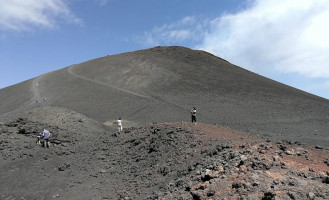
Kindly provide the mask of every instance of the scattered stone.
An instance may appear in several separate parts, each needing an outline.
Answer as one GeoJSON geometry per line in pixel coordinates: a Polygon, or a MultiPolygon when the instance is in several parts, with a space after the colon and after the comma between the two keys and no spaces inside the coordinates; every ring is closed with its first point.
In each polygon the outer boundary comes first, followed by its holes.
{"type": "Polygon", "coordinates": [[[262,200],[274,200],[276,195],[274,193],[270,192],[266,192],[266,194],[265,192],[262,198],[262,200]]]}
{"type": "Polygon", "coordinates": [[[241,153],[244,155],[251,155],[252,154],[252,150],[248,149],[247,149],[241,153]]]}
{"type": "Polygon", "coordinates": [[[244,185],[240,182],[234,182],[232,185],[233,190],[234,189],[238,189],[242,187],[244,185]]]}
{"type": "Polygon", "coordinates": [[[218,178],[219,176],[219,171],[217,171],[206,169],[206,170],[205,174],[202,178],[203,181],[207,181],[214,178],[218,178]]]}
{"type": "Polygon", "coordinates": [[[296,199],[295,195],[296,196],[294,193],[290,192],[289,192],[286,194],[291,198],[289,199],[295,200],[296,199]]]}
{"type": "Polygon", "coordinates": [[[274,156],[273,157],[273,161],[278,162],[280,162],[281,158],[280,160],[280,156],[276,155],[274,156]]]}
{"type": "Polygon", "coordinates": [[[64,171],[70,167],[70,164],[69,163],[65,163],[59,167],[58,170],[60,171],[64,171]]]}
{"type": "Polygon", "coordinates": [[[99,156],[98,159],[101,160],[105,160],[107,158],[104,156],[99,156]]]}
{"type": "Polygon", "coordinates": [[[185,181],[181,179],[182,180],[178,180],[175,185],[176,185],[177,188],[182,189],[189,190],[190,187],[189,186],[185,181]]]}
{"type": "Polygon", "coordinates": [[[217,167],[217,171],[220,173],[225,171],[224,170],[223,165],[222,167],[221,165],[217,167]]]}
{"type": "Polygon", "coordinates": [[[329,177],[327,176],[328,177],[324,177],[322,181],[323,183],[328,184],[329,184],[329,177]]]}
{"type": "Polygon", "coordinates": [[[166,166],[163,167],[162,166],[159,170],[159,173],[163,175],[164,176],[165,176],[170,172],[170,168],[166,166]]]}
{"type": "Polygon", "coordinates": [[[245,165],[241,165],[239,169],[240,171],[241,172],[246,173],[248,170],[246,166],[245,165]]]}
{"type": "Polygon", "coordinates": [[[303,155],[299,152],[296,152],[297,157],[298,156],[302,156],[303,155]]]}
{"type": "Polygon", "coordinates": [[[214,196],[216,192],[214,191],[216,190],[209,190],[207,193],[208,198],[209,197],[214,196]]]}
{"type": "Polygon", "coordinates": [[[26,129],[24,128],[20,128],[18,132],[20,134],[27,134],[26,129]]]}
{"type": "Polygon", "coordinates": [[[200,191],[191,191],[190,193],[192,196],[193,200],[201,200],[203,195],[202,196],[202,192],[200,191]]]}
{"type": "Polygon", "coordinates": [[[316,197],[314,193],[313,192],[309,192],[307,195],[307,196],[309,199],[310,200],[315,200],[315,196],[316,197]]]}
{"type": "Polygon", "coordinates": [[[290,150],[286,150],[285,153],[288,155],[293,155],[294,153],[294,152],[290,150]]]}
{"type": "Polygon", "coordinates": [[[262,151],[261,149],[259,153],[264,154],[266,153],[266,150],[262,149],[262,151]]]}
{"type": "Polygon", "coordinates": [[[329,159],[327,159],[323,161],[328,167],[329,165],[329,159]]]}
{"type": "Polygon", "coordinates": [[[246,161],[248,159],[245,155],[241,155],[240,158],[241,161],[246,161]]]}

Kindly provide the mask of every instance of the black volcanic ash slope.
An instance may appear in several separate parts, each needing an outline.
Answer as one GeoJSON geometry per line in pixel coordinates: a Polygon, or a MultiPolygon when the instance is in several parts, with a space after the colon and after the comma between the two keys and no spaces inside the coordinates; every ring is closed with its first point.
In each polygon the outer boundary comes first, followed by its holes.
{"type": "Polygon", "coordinates": [[[181,121],[188,121],[190,107],[195,106],[198,111],[198,120],[207,123],[213,123],[267,137],[294,140],[307,143],[328,146],[329,112],[329,104],[328,100],[309,94],[258,75],[231,64],[206,52],[193,50],[181,47],[157,47],[150,49],[108,56],[92,60],[43,75],[31,80],[0,90],[0,114],[32,107],[48,105],[63,107],[76,111],[101,122],[111,121],[119,117],[138,123],[181,121]],[[46,97],[48,101],[43,101],[41,97],[46,97]]]}

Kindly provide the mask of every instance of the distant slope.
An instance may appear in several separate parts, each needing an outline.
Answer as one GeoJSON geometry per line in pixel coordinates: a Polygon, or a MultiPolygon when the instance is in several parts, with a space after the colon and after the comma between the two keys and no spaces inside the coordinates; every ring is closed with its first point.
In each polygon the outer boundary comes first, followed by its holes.
{"type": "Polygon", "coordinates": [[[198,120],[207,123],[213,123],[244,131],[262,135],[266,137],[286,139],[325,146],[329,144],[327,130],[329,130],[329,101],[263,77],[231,64],[206,52],[193,50],[181,47],[156,47],[151,49],[108,56],[92,60],[43,75],[34,79],[0,90],[0,114],[16,111],[27,108],[48,105],[63,107],[76,111],[101,122],[110,121],[120,117],[124,119],[138,123],[143,123],[177,121],[190,121],[189,111],[193,105],[198,109],[198,120]],[[47,97],[46,101],[42,101],[42,97],[47,97]]]}

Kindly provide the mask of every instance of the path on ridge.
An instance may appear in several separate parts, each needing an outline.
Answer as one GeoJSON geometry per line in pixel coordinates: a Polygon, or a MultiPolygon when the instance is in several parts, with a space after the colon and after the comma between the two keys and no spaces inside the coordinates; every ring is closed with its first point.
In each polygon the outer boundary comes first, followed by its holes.
{"type": "Polygon", "coordinates": [[[111,85],[106,84],[102,82],[87,78],[77,74],[72,71],[72,68],[76,65],[71,65],[73,66],[68,67],[68,72],[75,77],[88,81],[95,83],[99,85],[100,85],[113,88],[130,94],[146,99],[151,100],[155,100],[154,98],[150,97],[127,90],[111,85]]]}
{"type": "MultiPolygon", "coordinates": [[[[77,65],[73,65],[68,67],[68,72],[73,76],[80,79],[94,83],[100,85],[107,87],[108,87],[136,96],[152,101],[160,102],[168,105],[174,108],[177,108],[185,113],[188,112],[189,112],[189,110],[179,105],[169,102],[158,97],[153,97],[144,95],[131,91],[124,89],[111,85],[109,85],[103,82],[98,81],[76,74],[72,69],[73,67],[77,65]]],[[[159,104],[157,104],[150,106],[146,106],[132,113],[125,117],[129,117],[138,113],[145,109],[155,106],[159,104]]]]}
{"type": "Polygon", "coordinates": [[[41,98],[39,88],[39,83],[42,77],[42,75],[37,77],[33,80],[31,87],[32,91],[34,95],[35,100],[39,100],[41,98]]]}

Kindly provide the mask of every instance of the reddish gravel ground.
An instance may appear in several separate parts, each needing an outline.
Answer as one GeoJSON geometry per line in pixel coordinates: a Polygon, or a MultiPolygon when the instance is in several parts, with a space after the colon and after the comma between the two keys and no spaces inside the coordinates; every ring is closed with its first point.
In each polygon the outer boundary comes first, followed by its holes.
{"type": "MultiPolygon", "coordinates": [[[[193,199],[328,199],[329,191],[328,179],[329,171],[329,153],[319,147],[314,147],[286,142],[273,142],[248,134],[237,131],[211,125],[198,123],[195,127],[186,122],[183,126],[198,133],[196,139],[200,139],[204,141],[218,141],[231,144],[231,153],[235,151],[237,159],[229,159],[229,167],[226,168],[220,165],[212,169],[205,169],[205,177],[208,173],[208,180],[197,184],[191,187],[190,193],[192,194],[193,199]]],[[[207,147],[206,145],[201,148],[210,149],[211,144],[207,147]]],[[[167,199],[167,196],[162,199],[167,199]]],[[[219,152],[214,154],[221,154],[219,152]]]]}

